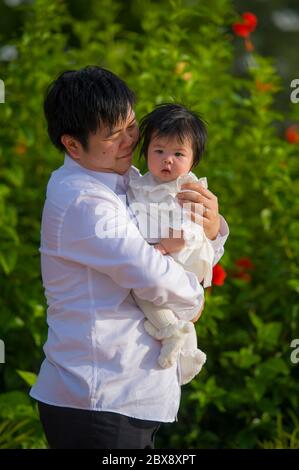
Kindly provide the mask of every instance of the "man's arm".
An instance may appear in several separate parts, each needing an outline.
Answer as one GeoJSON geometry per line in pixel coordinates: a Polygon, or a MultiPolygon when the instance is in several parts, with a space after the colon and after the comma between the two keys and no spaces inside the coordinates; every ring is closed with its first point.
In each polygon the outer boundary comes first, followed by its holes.
{"type": "Polygon", "coordinates": [[[229,235],[229,230],[228,225],[223,216],[220,215],[220,228],[218,233],[216,239],[212,240],[210,240],[210,244],[211,244],[214,250],[214,255],[213,266],[216,265],[224,253],[224,245],[229,235]]]}
{"type": "Polygon", "coordinates": [[[61,232],[59,256],[72,261],[80,263],[107,275],[120,287],[133,289],[140,298],[153,302],[157,306],[162,306],[172,309],[179,318],[186,320],[193,319],[202,305],[204,296],[202,287],[193,273],[187,272],[169,256],[163,256],[143,239],[136,226],[129,219],[124,207],[111,196],[104,193],[102,198],[85,195],[77,199],[69,208],[65,216],[61,232]]]}

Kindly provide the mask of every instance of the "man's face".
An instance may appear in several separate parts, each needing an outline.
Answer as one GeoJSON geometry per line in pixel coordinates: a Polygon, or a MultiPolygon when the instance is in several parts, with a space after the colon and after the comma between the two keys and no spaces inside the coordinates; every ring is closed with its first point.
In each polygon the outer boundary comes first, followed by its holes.
{"type": "Polygon", "coordinates": [[[148,169],[158,182],[169,182],[175,180],[180,176],[188,173],[192,167],[193,159],[193,149],[190,140],[186,138],[182,142],[178,139],[174,137],[163,137],[154,135],[149,144],[147,155],[147,161],[148,169]]]}
{"type": "Polygon", "coordinates": [[[76,140],[78,148],[74,151],[68,149],[69,153],[74,160],[82,166],[93,171],[108,172],[123,174],[130,168],[132,161],[133,151],[136,146],[138,140],[139,134],[134,112],[130,108],[126,121],[118,124],[112,129],[104,125],[94,134],[90,132],[89,139],[89,143],[87,152],[76,140]]]}

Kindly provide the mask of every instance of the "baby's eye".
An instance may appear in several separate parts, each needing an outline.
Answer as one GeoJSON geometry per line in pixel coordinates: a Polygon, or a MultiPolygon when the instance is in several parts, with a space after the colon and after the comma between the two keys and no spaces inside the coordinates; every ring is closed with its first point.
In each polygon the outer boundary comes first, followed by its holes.
{"type": "Polygon", "coordinates": [[[182,156],[184,155],[180,152],[176,152],[175,155],[177,157],[182,156]]]}
{"type": "Polygon", "coordinates": [[[156,149],[155,152],[159,154],[162,154],[163,152],[164,151],[160,149],[156,149]]]}

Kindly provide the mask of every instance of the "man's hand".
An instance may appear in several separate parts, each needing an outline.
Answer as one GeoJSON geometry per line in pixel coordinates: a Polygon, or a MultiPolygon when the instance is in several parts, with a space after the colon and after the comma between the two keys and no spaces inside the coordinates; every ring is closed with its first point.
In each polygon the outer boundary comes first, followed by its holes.
{"type": "Polygon", "coordinates": [[[196,317],[191,320],[193,323],[196,323],[200,317],[204,308],[204,301],[203,304],[196,317]]]}
{"type": "Polygon", "coordinates": [[[191,191],[182,192],[177,195],[180,205],[184,206],[186,210],[190,210],[191,220],[196,223],[201,224],[208,239],[213,240],[216,238],[220,228],[220,218],[217,197],[209,190],[203,187],[202,183],[184,183],[180,189],[189,190],[191,191]]]}
{"type": "Polygon", "coordinates": [[[172,230],[170,227],[169,231],[170,237],[168,238],[162,238],[159,243],[157,243],[154,247],[164,255],[170,253],[175,253],[180,251],[184,248],[185,244],[185,242],[183,236],[183,231],[181,230],[172,230]]]}

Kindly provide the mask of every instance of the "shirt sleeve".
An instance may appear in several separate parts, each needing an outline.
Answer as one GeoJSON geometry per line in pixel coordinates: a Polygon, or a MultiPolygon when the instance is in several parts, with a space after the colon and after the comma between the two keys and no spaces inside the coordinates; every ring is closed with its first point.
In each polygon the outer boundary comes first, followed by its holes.
{"type": "Polygon", "coordinates": [[[224,245],[229,235],[229,229],[228,225],[223,216],[220,215],[220,227],[219,231],[215,240],[209,240],[214,250],[214,255],[213,266],[216,265],[223,255],[224,253],[224,245]]]}
{"type": "Polygon", "coordinates": [[[152,302],[157,306],[169,308],[180,318],[188,321],[195,317],[203,303],[204,296],[202,287],[193,273],[186,271],[169,256],[163,256],[143,239],[135,224],[131,221],[124,205],[114,196],[103,192],[103,196],[81,195],[70,205],[64,215],[60,231],[59,246],[59,256],[86,266],[107,275],[120,287],[131,289],[141,298],[152,302]]]}

